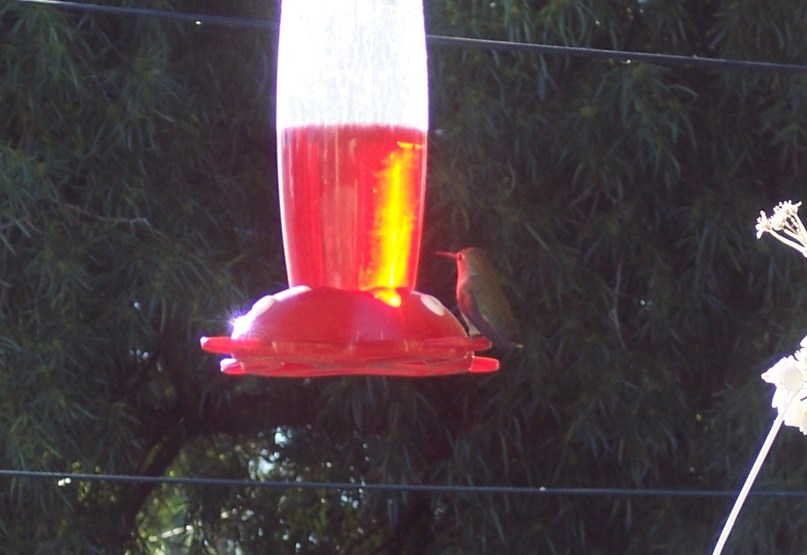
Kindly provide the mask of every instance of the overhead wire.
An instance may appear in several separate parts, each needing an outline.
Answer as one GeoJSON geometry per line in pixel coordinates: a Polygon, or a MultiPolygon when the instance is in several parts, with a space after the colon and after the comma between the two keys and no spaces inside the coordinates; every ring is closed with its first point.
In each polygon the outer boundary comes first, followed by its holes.
{"type": "MultiPolygon", "coordinates": [[[[74,482],[113,482],[200,486],[214,486],[294,490],[382,491],[391,492],[403,492],[525,495],[542,496],[597,496],[715,498],[734,497],[738,493],[733,490],[677,489],[653,488],[574,487],[520,486],[496,486],[474,485],[386,483],[378,482],[346,482],[234,479],[185,476],[152,476],[113,474],[66,473],[43,471],[0,469],[0,477],[56,480],[62,487],[74,482]]],[[[750,492],[753,497],[807,497],[807,490],[758,490],[750,492]]]]}
{"type": "MultiPolygon", "coordinates": [[[[641,52],[519,42],[428,34],[426,38],[430,44],[435,45],[535,53],[535,54],[621,61],[625,63],[644,63],[702,69],[721,70],[764,71],[791,74],[807,74],[807,65],[721,58],[712,58],[671,54],[641,52]]],[[[16,0],[20,3],[45,5],[72,10],[123,15],[155,17],[194,23],[235,27],[245,27],[276,31],[278,26],[277,22],[268,20],[204,14],[198,14],[156,9],[116,6],[61,0],[16,0]]]]}
{"type": "Polygon", "coordinates": [[[57,0],[16,0],[20,3],[44,5],[72,10],[121,15],[153,17],[194,23],[199,25],[204,24],[237,27],[248,27],[261,29],[276,30],[278,25],[272,21],[228,16],[220,16],[209,14],[197,14],[156,9],[130,7],[57,0]]]}

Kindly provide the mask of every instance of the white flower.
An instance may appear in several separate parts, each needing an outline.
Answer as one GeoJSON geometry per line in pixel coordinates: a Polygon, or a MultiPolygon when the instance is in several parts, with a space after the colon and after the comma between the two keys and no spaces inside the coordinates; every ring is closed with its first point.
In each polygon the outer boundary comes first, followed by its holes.
{"type": "Polygon", "coordinates": [[[788,403],[784,417],[783,423],[788,426],[797,427],[803,434],[807,435],[807,399],[794,399],[793,403],[788,403]]]}
{"type": "Polygon", "coordinates": [[[790,201],[785,201],[779,203],[774,209],[774,214],[770,221],[772,226],[774,229],[781,230],[785,228],[787,223],[790,218],[798,218],[798,209],[801,205],[801,202],[794,204],[790,201]]]}
{"type": "Polygon", "coordinates": [[[802,433],[805,433],[805,413],[804,400],[795,400],[791,403],[788,403],[784,417],[784,424],[790,426],[799,428],[802,433]]]}
{"type": "Polygon", "coordinates": [[[776,386],[776,389],[772,403],[773,407],[780,411],[784,409],[792,395],[798,393],[804,385],[804,377],[795,356],[789,356],[780,360],[768,370],[760,376],[763,380],[776,386]]]}
{"type": "Polygon", "coordinates": [[[794,426],[798,425],[799,429],[803,434],[807,435],[807,399],[800,399],[798,403],[798,409],[799,415],[798,420],[798,424],[794,423],[794,426]]]}
{"type": "Polygon", "coordinates": [[[761,238],[765,232],[772,232],[772,228],[768,219],[764,211],[760,211],[760,215],[757,220],[756,227],[756,232],[757,239],[761,238]]]}
{"type": "Polygon", "coordinates": [[[780,360],[773,366],[761,375],[762,379],[767,382],[786,389],[791,392],[798,392],[804,385],[804,377],[802,373],[804,365],[797,360],[795,355],[791,355],[780,360]]]}
{"type": "Polygon", "coordinates": [[[784,414],[784,424],[798,428],[807,436],[807,346],[807,336],[802,341],[802,348],[793,355],[781,359],[769,369],[761,375],[762,379],[776,387],[771,404],[780,414],[784,414]]]}
{"type": "Polygon", "coordinates": [[[778,240],[797,250],[807,258],[807,231],[798,215],[798,209],[802,202],[783,201],[773,208],[773,215],[769,218],[762,210],[755,226],[757,238],[761,238],[764,233],[769,233],[778,240]]]}

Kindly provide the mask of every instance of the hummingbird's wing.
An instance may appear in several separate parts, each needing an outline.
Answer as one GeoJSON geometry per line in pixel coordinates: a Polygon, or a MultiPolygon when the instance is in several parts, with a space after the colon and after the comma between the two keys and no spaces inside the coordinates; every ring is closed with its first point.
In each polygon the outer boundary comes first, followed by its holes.
{"type": "MultiPolygon", "coordinates": [[[[498,347],[506,349],[515,345],[514,339],[518,333],[518,327],[507,299],[498,283],[483,283],[475,280],[462,290],[458,298],[458,306],[466,321],[471,323],[476,330],[489,339],[498,347]]],[[[469,329],[469,334],[474,332],[469,329]]]]}

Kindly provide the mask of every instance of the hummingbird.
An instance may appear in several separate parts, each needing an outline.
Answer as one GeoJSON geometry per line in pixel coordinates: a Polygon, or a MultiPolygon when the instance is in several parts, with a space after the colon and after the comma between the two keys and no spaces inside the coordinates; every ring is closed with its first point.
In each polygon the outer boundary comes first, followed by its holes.
{"type": "Polygon", "coordinates": [[[457,264],[457,276],[456,295],[458,308],[469,329],[469,335],[484,335],[496,346],[504,349],[519,348],[523,346],[513,340],[518,334],[518,326],[507,298],[502,288],[502,278],[483,248],[469,247],[455,252],[438,251],[436,254],[454,259],[457,264]]]}

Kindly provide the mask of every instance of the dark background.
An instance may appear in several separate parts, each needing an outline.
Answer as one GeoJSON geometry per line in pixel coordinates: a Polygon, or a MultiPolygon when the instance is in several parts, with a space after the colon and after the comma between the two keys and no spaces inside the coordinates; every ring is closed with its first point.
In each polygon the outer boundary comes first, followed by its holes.
{"type": "MultiPolygon", "coordinates": [[[[797,253],[753,233],[756,216],[782,200],[800,201],[805,189],[807,86],[804,75],[757,71],[709,70],[437,45],[429,45],[431,121],[428,193],[418,288],[453,306],[453,267],[432,252],[472,245],[487,247],[506,276],[526,347],[521,352],[493,352],[503,363],[498,374],[435,379],[333,378],[304,381],[222,376],[217,358],[198,349],[199,336],[230,334],[229,321],[263,295],[286,288],[277,199],[273,105],[276,33],[272,30],[185,23],[158,18],[87,13],[2,1],[0,11],[0,468],[65,472],[432,484],[728,490],[738,488],[773,417],[770,388],[758,375],[803,337],[807,265],[797,253]]],[[[0,479],[0,533],[3,553],[176,553],[684,553],[710,550],[733,500],[729,497],[593,496],[305,490],[46,480],[7,476],[0,479]]],[[[504,40],[775,62],[807,61],[807,6],[801,1],[434,0],[426,3],[427,33],[504,40]]],[[[795,498],[752,497],[729,544],[732,553],[804,552],[807,505],[795,498]]],[[[807,443],[795,429],[783,429],[757,483],[759,489],[805,489],[807,443]]],[[[110,2],[114,4],[277,21],[275,1],[110,2]]]]}

